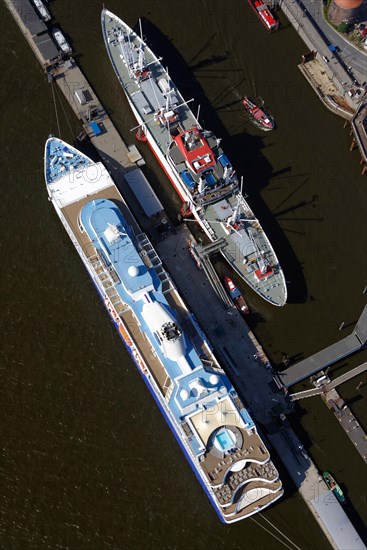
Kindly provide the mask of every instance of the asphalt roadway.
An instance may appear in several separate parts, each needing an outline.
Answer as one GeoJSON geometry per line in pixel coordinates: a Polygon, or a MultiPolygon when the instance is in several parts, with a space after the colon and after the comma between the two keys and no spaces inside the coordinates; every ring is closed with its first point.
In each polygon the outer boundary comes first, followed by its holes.
{"type": "MultiPolygon", "coordinates": [[[[344,64],[347,69],[351,66],[350,76],[356,78],[362,85],[367,79],[367,52],[360,49],[353,45],[339,33],[324,19],[323,12],[323,5],[321,0],[303,0],[300,2],[294,0],[290,3],[298,4],[302,7],[306,8],[310,16],[316,23],[321,31],[327,39],[329,43],[337,46],[338,50],[337,55],[344,64]]],[[[332,52],[330,51],[329,59],[332,59],[332,52]]]]}

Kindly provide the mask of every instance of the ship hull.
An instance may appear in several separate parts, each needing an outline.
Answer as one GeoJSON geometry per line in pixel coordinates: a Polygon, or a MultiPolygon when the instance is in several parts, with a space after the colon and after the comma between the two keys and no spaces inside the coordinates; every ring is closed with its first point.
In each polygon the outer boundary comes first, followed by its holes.
{"type": "MultiPolygon", "coordinates": [[[[239,521],[244,518],[239,517],[229,521],[222,513],[211,491],[209,490],[207,481],[198,468],[197,463],[191,453],[189,448],[183,442],[182,437],[171,417],[169,409],[165,406],[158,389],[153,382],[152,377],[148,375],[148,370],[143,359],[137,350],[133,343],[133,338],[129,331],[129,327],[123,322],[116,312],[111,312],[110,308],[106,306],[106,295],[98,280],[94,275],[94,270],[83,253],[66,219],[59,208],[52,200],[52,196],[50,196],[51,201],[75,248],[89,275],[108,314],[113,325],[151,394],[159,408],[165,420],[182,450],[194,473],[209,499],[222,523],[229,524],[239,521]],[[115,320],[117,315],[118,321],[115,320]]],[[[250,514],[247,517],[256,513],[254,512],[250,514]]]]}
{"type": "MultiPolygon", "coordinates": [[[[164,143],[167,138],[161,135],[157,139],[157,128],[153,121],[153,115],[142,114],[141,105],[139,110],[137,96],[139,92],[139,87],[133,79],[127,75],[127,68],[119,59],[113,57],[112,48],[117,44],[110,44],[111,37],[105,27],[105,18],[111,17],[128,33],[132,33],[131,29],[117,17],[106,10],[102,14],[102,27],[105,44],[113,68],[140,128],[143,133],[148,144],[181,200],[186,204],[208,238],[214,243],[220,238],[215,231],[217,222],[215,218],[209,219],[203,206],[196,203],[192,195],[177,170],[168,153],[168,142],[165,150],[164,143]],[[117,63],[121,63],[121,67],[124,65],[124,74],[120,73],[117,63]]],[[[252,280],[253,274],[249,275],[244,267],[239,249],[234,255],[224,248],[220,250],[222,255],[230,264],[241,278],[258,294],[264,299],[273,305],[282,306],[286,303],[287,295],[285,280],[275,253],[264,233],[263,243],[266,243],[268,254],[275,268],[274,271],[277,275],[277,280],[274,286],[278,287],[276,293],[272,291],[272,284],[266,290],[256,279],[252,280]]],[[[151,60],[150,65],[159,64],[159,76],[168,77],[167,73],[151,50],[146,46],[151,60]]],[[[200,124],[188,108],[185,114],[189,117],[191,125],[201,129],[200,124]]],[[[232,196],[227,196],[227,202],[234,212],[236,202],[232,196]]],[[[247,204],[242,198],[246,210],[254,217],[253,213],[247,204]]],[[[175,87],[181,105],[186,103],[175,87]]],[[[139,37],[134,35],[139,44],[144,44],[139,37]]],[[[221,236],[228,241],[228,235],[221,236]]],[[[258,221],[256,220],[257,225],[263,233],[258,221]]],[[[228,245],[227,249],[232,248],[228,245]]]]}
{"type": "MultiPolygon", "coordinates": [[[[95,242],[88,241],[89,231],[82,214],[87,208],[92,208],[93,219],[97,219],[95,214],[98,201],[102,202],[103,206],[102,211],[106,211],[108,200],[114,209],[118,203],[123,203],[124,213],[129,212],[127,207],[105,169],[101,168],[98,189],[94,188],[89,180],[83,181],[79,175],[80,191],[75,189],[74,180],[70,175],[76,172],[70,172],[65,174],[63,183],[51,181],[52,186],[47,185],[48,194],[57,214],[65,228],[85,267],[108,313],[113,324],[163,415],[181,448],[185,456],[222,522],[231,523],[239,521],[256,513],[281,497],[283,493],[280,483],[270,492],[269,501],[246,511],[240,510],[233,516],[227,516],[218,502],[218,495],[215,495],[215,486],[208,482],[208,478],[198,458],[196,448],[191,448],[190,440],[184,432],[181,421],[170,404],[171,402],[159,386],[151,366],[139,351],[139,337],[132,327],[139,326],[141,321],[139,310],[132,307],[128,298],[124,300],[121,296],[122,301],[118,307],[116,302],[112,303],[112,299],[109,293],[110,286],[106,285],[103,268],[95,266],[94,259],[98,256],[95,242]],[[123,317],[127,311],[132,312],[135,322],[131,324],[131,317],[123,317]],[[122,306],[123,313],[117,308],[122,306]],[[63,191],[63,186],[67,188],[67,192],[63,191]],[[98,198],[92,200],[93,195],[98,198]]],[[[52,177],[52,161],[45,171],[46,183],[49,184],[52,177]]],[[[182,308],[186,310],[189,317],[189,312],[172,284],[168,287],[174,292],[177,300],[182,302],[182,308]]],[[[72,157],[76,150],[68,145],[64,158],[68,159],[72,157]]],[[[60,145],[59,150],[67,144],[59,140],[51,139],[60,145]]],[[[134,223],[134,231],[141,231],[133,218],[129,223],[134,223]]],[[[202,344],[206,342],[205,335],[201,334],[202,344]]],[[[131,249],[129,249],[127,258],[131,258],[131,249]]],[[[155,344],[147,337],[153,349],[155,344]]],[[[97,163],[96,167],[102,167],[101,163],[97,163]]],[[[165,281],[169,280],[168,273],[165,281]]],[[[124,266],[127,259],[123,259],[124,266]]],[[[125,222],[123,228],[128,226],[125,222]]],[[[120,284],[116,280],[115,285],[120,284]]],[[[264,463],[271,464],[266,460],[264,463]]],[[[129,269],[129,276],[132,276],[129,269]]],[[[88,157],[83,156],[89,161],[88,157]]]]}
{"type": "MultiPolygon", "coordinates": [[[[268,32],[273,32],[278,29],[279,24],[273,17],[269,11],[270,18],[270,22],[267,23],[265,19],[262,18],[259,12],[256,8],[254,4],[256,0],[248,0],[248,2],[258,18],[262,24],[268,32]]],[[[261,1],[261,5],[265,5],[262,3],[261,1]]]]}
{"type": "Polygon", "coordinates": [[[243,98],[242,103],[246,111],[252,118],[263,130],[268,131],[274,129],[274,120],[268,114],[246,97],[243,98]]]}

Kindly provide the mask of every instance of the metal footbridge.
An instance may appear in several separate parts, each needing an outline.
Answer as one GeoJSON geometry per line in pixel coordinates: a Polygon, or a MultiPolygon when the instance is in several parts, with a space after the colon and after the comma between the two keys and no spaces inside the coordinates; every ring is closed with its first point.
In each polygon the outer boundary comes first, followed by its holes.
{"type": "Polygon", "coordinates": [[[274,380],[280,388],[286,387],[287,388],[297,383],[342,359],[360,350],[367,345],[367,307],[366,305],[353,331],[350,335],[326,348],[322,350],[279,373],[275,375],[274,380]]]}
{"type": "Polygon", "coordinates": [[[191,245],[200,261],[200,265],[217,295],[227,308],[233,307],[233,302],[229,297],[222,284],[210,260],[210,255],[221,251],[227,244],[226,239],[222,238],[205,246],[197,244],[195,245],[191,245]]]}
{"type": "Polygon", "coordinates": [[[318,387],[291,394],[289,396],[292,401],[298,400],[328,392],[333,389],[339,385],[360,374],[367,370],[367,362],[364,363],[354,368],[342,375],[329,382],[318,387]]]}

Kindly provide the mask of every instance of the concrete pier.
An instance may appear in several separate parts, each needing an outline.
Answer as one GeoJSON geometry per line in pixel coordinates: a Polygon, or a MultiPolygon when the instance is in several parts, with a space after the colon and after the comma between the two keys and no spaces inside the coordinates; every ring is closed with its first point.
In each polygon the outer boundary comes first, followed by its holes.
{"type": "Polygon", "coordinates": [[[99,153],[103,161],[115,180],[116,172],[118,172],[118,178],[125,172],[142,165],[144,161],[134,145],[129,149],[122,140],[86,78],[73,59],[71,59],[63,63],[57,65],[51,72],[52,77],[59,87],[78,118],[83,122],[83,126],[85,133],[89,138],[99,153]],[[80,91],[85,102],[82,105],[77,97],[81,95],[75,93],[80,91]],[[94,129],[96,124],[98,128],[97,134],[94,129]]]}
{"type": "Polygon", "coordinates": [[[328,366],[362,349],[367,344],[367,307],[366,305],[353,331],[350,335],[326,348],[305,359],[283,371],[277,374],[276,378],[280,385],[288,388],[328,366]]]}
{"type": "Polygon", "coordinates": [[[357,142],[361,155],[361,164],[363,164],[362,175],[367,171],[367,96],[365,96],[360,105],[355,115],[352,120],[351,125],[352,130],[353,134],[353,144],[357,142]]]}
{"type": "Polygon", "coordinates": [[[332,492],[326,485],[316,467],[305,451],[301,443],[294,433],[288,422],[285,420],[279,431],[267,436],[280,456],[299,492],[333,548],[343,550],[362,549],[366,548],[362,540],[352,525],[340,504],[332,492]]]}

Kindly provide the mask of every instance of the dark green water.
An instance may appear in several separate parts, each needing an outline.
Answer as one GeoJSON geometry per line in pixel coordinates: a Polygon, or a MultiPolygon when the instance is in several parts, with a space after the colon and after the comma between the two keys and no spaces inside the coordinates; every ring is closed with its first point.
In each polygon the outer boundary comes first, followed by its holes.
{"type": "MultiPolygon", "coordinates": [[[[43,146],[49,133],[58,134],[51,90],[34,56],[6,9],[1,4],[1,137],[2,167],[0,211],[2,228],[1,339],[2,464],[1,469],[0,544],[1,548],[140,549],[198,549],[285,548],[251,520],[225,527],[220,523],[112,326],[88,276],[47,198],[43,177],[43,146]]],[[[184,96],[200,99],[202,122],[223,138],[223,147],[245,180],[250,202],[276,248],[289,282],[289,303],[284,309],[273,308],[248,292],[247,297],[254,311],[251,325],[275,365],[280,362],[283,350],[291,356],[306,356],[348,334],[352,327],[339,331],[340,322],[354,323],[363,309],[366,266],[366,185],[360,173],[358,152],[349,152],[350,139],[341,120],[324,109],[295,66],[305,48],[292,29],[283,24],[283,31],[269,36],[244,1],[112,1],[106,6],[134,27],[139,17],[145,17],[144,32],[157,54],[162,55],[184,96]],[[254,127],[241,110],[239,101],[244,93],[263,97],[278,126],[274,132],[264,133],[254,127]]],[[[320,470],[330,469],[341,484],[349,501],[347,510],[361,534],[367,517],[365,464],[320,398],[313,398],[298,407],[292,421],[320,470]]],[[[136,125],[109,63],[100,32],[100,1],[58,1],[49,4],[56,20],[70,36],[80,64],[125,139],[132,143],[130,128],[136,125]]],[[[328,544],[284,473],[286,497],[264,515],[303,549],[328,548],[328,544]]],[[[147,174],[172,213],[179,203],[147,146],[138,145],[147,162],[147,174]]],[[[367,428],[365,375],[342,386],[341,391],[362,424],[367,428]],[[355,390],[361,380],[365,385],[355,390]]],[[[69,124],[59,104],[62,139],[72,142],[81,129],[67,105],[63,104],[69,124]]],[[[360,354],[334,368],[336,373],[361,363],[367,355],[360,354]]]]}

